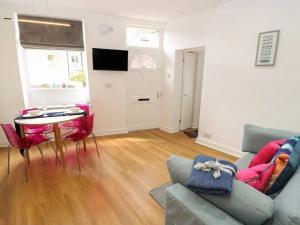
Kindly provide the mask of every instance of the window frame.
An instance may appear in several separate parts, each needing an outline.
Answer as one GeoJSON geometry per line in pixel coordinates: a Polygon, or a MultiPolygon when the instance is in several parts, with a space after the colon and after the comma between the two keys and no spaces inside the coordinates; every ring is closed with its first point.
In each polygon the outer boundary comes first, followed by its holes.
{"type": "MultiPolygon", "coordinates": [[[[80,54],[82,67],[85,75],[85,82],[86,82],[85,86],[81,87],[64,87],[66,88],[58,87],[51,87],[47,88],[43,87],[32,87],[30,79],[30,75],[28,65],[27,58],[26,49],[36,49],[34,48],[24,48],[20,45],[21,51],[23,64],[23,68],[25,77],[26,87],[27,91],[32,92],[32,91],[45,90],[53,91],[62,90],[84,90],[89,88],[88,79],[88,71],[86,61],[84,60],[86,56],[86,51],[76,51],[82,53],[80,54]]],[[[71,50],[63,49],[53,49],[39,48],[39,50],[47,50],[62,51],[66,51],[67,57],[67,61],[69,57],[68,52],[71,50]]],[[[68,64],[67,66],[69,72],[70,70],[70,64],[68,60],[68,64]]],[[[70,73],[67,75],[70,76],[70,73]]]]}
{"type": "Polygon", "coordinates": [[[125,26],[125,45],[128,50],[132,49],[145,50],[156,50],[160,51],[162,48],[162,43],[163,45],[162,38],[162,29],[158,27],[147,26],[133,25],[129,24],[125,26]],[[127,28],[135,28],[148,29],[152,29],[157,31],[159,35],[159,45],[156,49],[156,47],[150,47],[134,46],[128,45],[128,41],[127,28]]]}
{"type": "Polygon", "coordinates": [[[129,63],[129,69],[133,71],[137,70],[138,71],[158,71],[159,69],[158,64],[155,59],[151,54],[147,54],[146,52],[142,52],[144,53],[134,55],[130,60],[129,63]],[[131,67],[131,65],[132,61],[138,56],[150,56],[154,62],[156,66],[156,68],[145,68],[147,67],[139,68],[135,68],[131,67]]]}

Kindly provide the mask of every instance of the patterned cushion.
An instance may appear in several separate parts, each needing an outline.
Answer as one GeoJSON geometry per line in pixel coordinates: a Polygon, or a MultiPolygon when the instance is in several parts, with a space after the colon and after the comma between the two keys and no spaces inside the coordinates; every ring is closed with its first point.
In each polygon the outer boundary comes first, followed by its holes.
{"type": "MultiPolygon", "coordinates": [[[[294,173],[297,169],[300,163],[300,143],[299,140],[291,152],[289,156],[287,164],[274,182],[268,189],[265,193],[268,195],[270,195],[279,192],[285,185],[293,175],[294,173]]],[[[280,157],[286,155],[283,153],[282,153],[280,155],[280,157]]]]}

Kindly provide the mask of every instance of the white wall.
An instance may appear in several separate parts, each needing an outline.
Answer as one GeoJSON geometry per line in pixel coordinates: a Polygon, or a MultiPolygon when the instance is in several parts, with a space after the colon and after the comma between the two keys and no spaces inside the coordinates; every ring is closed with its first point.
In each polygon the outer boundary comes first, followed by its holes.
{"type": "MultiPolygon", "coordinates": [[[[125,49],[126,45],[125,32],[126,25],[148,26],[163,29],[164,23],[134,19],[105,15],[95,14],[88,12],[64,10],[51,8],[51,16],[74,19],[82,19],[84,23],[89,82],[90,94],[91,103],[96,114],[95,129],[95,134],[105,134],[127,132],[127,101],[126,97],[127,77],[130,76],[130,72],[119,72],[97,71],[92,71],[92,48],[102,48],[125,49]],[[114,32],[107,34],[102,34],[99,30],[99,24],[106,23],[114,27],[114,32]],[[105,88],[105,83],[110,83],[111,88],[105,88]]],[[[0,20],[1,33],[0,36],[0,48],[2,52],[0,55],[0,68],[1,74],[0,79],[2,86],[0,89],[0,121],[4,121],[12,122],[16,112],[23,107],[23,100],[21,86],[16,49],[14,24],[9,21],[0,20]]],[[[25,13],[32,14],[32,6],[0,4],[1,17],[12,17],[14,13],[25,13]]],[[[49,14],[45,9],[36,7],[36,12],[44,16],[49,14]]],[[[51,94],[45,95],[51,98],[51,94]]],[[[3,136],[0,136],[1,140],[3,141],[3,136]]]]}
{"type": "Polygon", "coordinates": [[[177,126],[176,107],[176,101],[178,93],[176,77],[174,77],[174,55],[176,49],[192,48],[205,45],[205,59],[202,98],[201,102],[199,142],[230,152],[240,154],[243,126],[246,122],[265,126],[300,131],[299,117],[300,113],[300,105],[296,102],[300,95],[299,81],[300,43],[300,33],[298,28],[300,24],[300,1],[296,0],[285,1],[279,0],[233,0],[205,13],[182,20],[176,20],[168,22],[165,31],[165,40],[164,45],[166,69],[163,79],[163,97],[162,122],[164,126],[174,130],[177,126]],[[258,33],[277,29],[281,30],[276,67],[254,67],[255,61],[258,33]],[[205,137],[210,135],[211,139],[205,137]]]}
{"type": "MultiPolygon", "coordinates": [[[[22,92],[21,82],[20,78],[19,73],[17,53],[15,39],[14,27],[12,24],[0,19],[0,48],[1,52],[0,57],[0,85],[1,83],[0,92],[0,121],[5,123],[13,121],[13,119],[19,110],[24,106],[22,92]]],[[[1,17],[9,16],[4,8],[0,6],[0,13],[1,17]]],[[[0,146],[6,143],[2,132],[0,132],[0,146]]]]}

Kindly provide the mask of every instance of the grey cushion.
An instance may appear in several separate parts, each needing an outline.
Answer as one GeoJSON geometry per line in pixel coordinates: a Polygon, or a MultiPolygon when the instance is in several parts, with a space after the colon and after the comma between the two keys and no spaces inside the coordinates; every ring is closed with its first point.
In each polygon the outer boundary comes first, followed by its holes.
{"type": "Polygon", "coordinates": [[[276,225],[284,225],[288,224],[293,225],[300,225],[300,193],[299,195],[300,187],[300,169],[299,167],[293,176],[289,181],[284,188],[280,193],[275,199],[274,213],[273,224],[276,225]]]}
{"type": "Polygon", "coordinates": [[[273,140],[285,138],[288,138],[294,136],[300,135],[300,133],[293,132],[289,131],[273,129],[269,128],[265,128],[253,125],[248,124],[244,126],[244,135],[243,140],[242,149],[244,152],[248,152],[257,153],[264,145],[273,140]]]}
{"type": "Polygon", "coordinates": [[[180,184],[176,184],[168,188],[167,187],[166,198],[166,204],[165,219],[167,225],[171,224],[178,225],[215,225],[219,224],[226,225],[242,225],[242,224],[223,211],[218,208],[205,200],[180,184]]]}
{"type": "MultiPolygon", "coordinates": [[[[200,194],[200,196],[217,206],[238,220],[247,225],[254,225],[261,224],[268,219],[272,217],[273,211],[273,200],[250,186],[239,181],[234,179],[233,182],[233,190],[230,196],[220,196],[200,194]]],[[[167,162],[170,175],[173,183],[180,183],[184,185],[191,173],[193,162],[194,161],[183,158],[175,156],[171,156],[167,162]]]]}
{"type": "Polygon", "coordinates": [[[256,154],[250,153],[247,154],[235,162],[234,161],[235,166],[236,164],[239,170],[240,169],[248,168],[248,166],[251,160],[255,155],[256,154]]]}

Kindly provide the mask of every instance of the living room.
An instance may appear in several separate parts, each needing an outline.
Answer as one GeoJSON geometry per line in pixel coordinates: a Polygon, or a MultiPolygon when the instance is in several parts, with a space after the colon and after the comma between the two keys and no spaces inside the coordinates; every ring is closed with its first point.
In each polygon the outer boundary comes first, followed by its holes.
{"type": "Polygon", "coordinates": [[[4,132],[0,132],[0,182],[2,202],[0,220],[1,224],[157,224],[176,225],[216,224],[290,224],[300,224],[295,187],[299,187],[300,182],[295,168],[276,195],[271,197],[263,192],[241,182],[234,178],[232,192],[227,199],[213,195],[196,195],[191,191],[176,184],[186,185],[185,176],[190,176],[193,161],[186,161],[180,157],[196,160],[198,155],[205,155],[232,163],[239,159],[238,171],[247,167],[255,153],[259,154],[270,141],[281,139],[288,141],[299,134],[300,129],[296,118],[300,111],[299,105],[295,101],[300,94],[298,88],[299,34],[297,30],[300,20],[300,2],[296,0],[285,2],[278,0],[247,1],[243,0],[187,1],[110,1],[4,0],[0,0],[0,45],[2,52],[0,56],[0,123],[13,125],[21,141],[13,148],[7,148],[9,141],[4,132]],[[45,141],[32,146],[22,140],[32,136],[32,126],[45,129],[43,133],[36,135],[45,141]],[[89,132],[78,126],[90,115],[91,124],[89,132]],[[261,205],[251,201],[244,202],[240,196],[248,195],[261,200],[261,205]],[[248,208],[249,216],[239,213],[237,208],[248,208]],[[35,42],[34,36],[42,33],[47,37],[35,42]],[[226,208],[233,201],[239,201],[239,205],[226,208]],[[66,30],[81,28],[71,35],[66,30]],[[278,204],[292,212],[282,211],[278,204]],[[186,203],[188,207],[174,206],[186,203]],[[291,190],[291,194],[286,196],[287,190],[291,190]],[[196,196],[194,201],[187,200],[196,196]]]}

